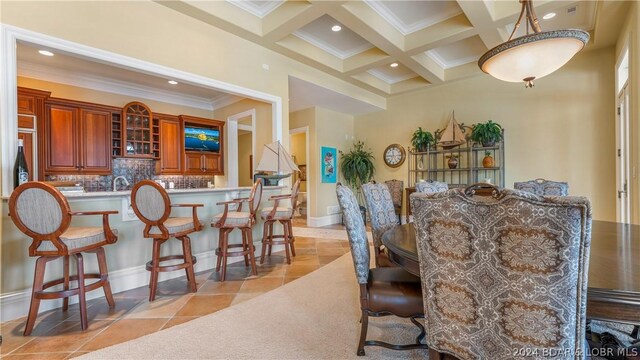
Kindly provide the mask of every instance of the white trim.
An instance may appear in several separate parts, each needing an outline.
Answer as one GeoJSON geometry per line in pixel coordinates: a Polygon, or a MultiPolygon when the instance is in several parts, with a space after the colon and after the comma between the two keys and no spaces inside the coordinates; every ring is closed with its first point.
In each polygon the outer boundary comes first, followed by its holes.
{"type": "Polygon", "coordinates": [[[239,124],[237,126],[238,130],[249,131],[249,132],[253,132],[253,127],[251,125],[239,124]]]}
{"type": "MultiPolygon", "coordinates": [[[[239,169],[238,146],[238,131],[239,127],[238,120],[246,117],[251,116],[252,122],[251,128],[255,130],[256,124],[256,109],[254,108],[232,115],[227,118],[227,139],[229,139],[227,143],[228,162],[227,171],[227,186],[232,187],[237,187],[239,182],[239,169]]],[[[252,154],[255,154],[256,131],[252,131],[252,154]]]]}
{"type": "Polygon", "coordinates": [[[214,99],[212,102],[212,107],[213,105],[214,110],[217,109],[225,107],[240,101],[244,98],[237,96],[232,95],[228,95],[223,97],[214,99]]]}
{"type": "Polygon", "coordinates": [[[348,51],[341,51],[332,46],[328,43],[315,37],[311,34],[303,30],[300,29],[291,34],[309,43],[334,56],[342,60],[346,59],[370,49],[375,47],[370,43],[363,44],[352,49],[348,51]]]}
{"type": "Polygon", "coordinates": [[[370,6],[374,11],[388,22],[401,33],[405,36],[412,33],[436,24],[451,18],[463,13],[461,10],[452,8],[452,9],[432,18],[427,18],[408,24],[401,19],[381,1],[364,0],[366,4],[370,6]]]}
{"type": "Polygon", "coordinates": [[[418,74],[414,73],[413,72],[398,76],[390,76],[378,69],[371,69],[366,72],[384,81],[389,84],[393,84],[413,78],[418,77],[418,74]]]}
{"type": "Polygon", "coordinates": [[[256,6],[254,2],[243,0],[228,0],[226,1],[252,14],[253,15],[262,19],[263,18],[272,12],[285,2],[284,0],[276,1],[264,1],[262,6],[256,6]]]}
{"type": "MultiPolygon", "coordinates": [[[[203,97],[188,95],[166,90],[161,90],[153,87],[140,85],[130,82],[112,79],[80,72],[52,68],[30,63],[20,62],[18,65],[18,75],[24,77],[31,78],[79,87],[110,93],[119,94],[136,98],[148,99],[166,103],[212,111],[214,111],[213,100],[203,97]]],[[[226,101],[226,97],[235,97],[234,95],[224,95],[215,97],[219,102],[226,101]]]]}
{"type": "Polygon", "coordinates": [[[283,135],[283,114],[281,97],[256,90],[209,78],[199,75],[88,46],[9,25],[1,24],[0,29],[1,42],[0,47],[0,104],[0,146],[2,154],[2,196],[9,196],[12,190],[13,176],[10,176],[12,164],[16,154],[17,140],[17,86],[16,52],[17,40],[24,41],[49,48],[56,49],[105,63],[116,64],[120,67],[126,68],[141,72],[165,77],[188,83],[266,102],[272,103],[274,124],[274,137],[281,139],[283,135]]]}
{"type": "MultiPolygon", "coordinates": [[[[305,126],[303,127],[295,128],[289,130],[289,137],[294,134],[305,133],[305,145],[306,169],[306,197],[307,207],[306,216],[308,220],[310,217],[310,209],[312,208],[313,196],[310,190],[310,181],[311,183],[310,175],[310,171],[311,167],[309,165],[311,157],[310,156],[310,146],[309,141],[310,133],[309,126],[305,126]]],[[[291,141],[290,140],[289,151],[291,146],[291,141]]]]}
{"type": "MultiPolygon", "coordinates": [[[[340,224],[342,219],[340,214],[333,214],[329,215],[320,217],[313,217],[307,216],[307,227],[321,227],[336,224],[340,224]]],[[[309,194],[309,192],[306,193],[309,194]]]]}
{"type": "Polygon", "coordinates": [[[478,56],[471,56],[454,60],[454,61],[447,62],[437,51],[435,48],[424,53],[428,56],[442,68],[447,69],[455,67],[476,61],[478,60],[478,56]]]}

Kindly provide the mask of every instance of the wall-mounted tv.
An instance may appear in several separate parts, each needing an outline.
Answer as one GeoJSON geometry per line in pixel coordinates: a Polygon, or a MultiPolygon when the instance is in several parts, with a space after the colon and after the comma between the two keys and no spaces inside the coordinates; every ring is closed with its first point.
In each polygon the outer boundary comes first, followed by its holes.
{"type": "Polygon", "coordinates": [[[197,127],[185,126],[185,150],[188,151],[216,152],[220,152],[220,134],[218,129],[203,128],[197,127]]]}

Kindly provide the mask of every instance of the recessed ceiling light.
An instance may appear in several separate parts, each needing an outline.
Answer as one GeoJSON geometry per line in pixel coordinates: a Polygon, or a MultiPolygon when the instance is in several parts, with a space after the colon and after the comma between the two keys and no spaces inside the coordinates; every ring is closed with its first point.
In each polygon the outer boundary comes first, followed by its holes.
{"type": "Polygon", "coordinates": [[[556,16],[556,13],[552,12],[550,13],[548,13],[543,16],[543,19],[546,20],[552,19],[552,18],[556,16]]]}
{"type": "Polygon", "coordinates": [[[46,56],[54,56],[54,53],[51,52],[46,50],[38,50],[39,54],[46,56]]]}
{"type": "Polygon", "coordinates": [[[177,85],[178,83],[177,81],[173,80],[169,80],[168,83],[172,85],[177,85]]]}
{"type": "Polygon", "coordinates": [[[397,67],[398,67],[399,64],[396,62],[392,63],[391,62],[390,67],[394,68],[397,67]]]}
{"type": "Polygon", "coordinates": [[[337,32],[341,31],[342,27],[339,25],[336,25],[332,26],[331,30],[335,32],[337,32]]]}

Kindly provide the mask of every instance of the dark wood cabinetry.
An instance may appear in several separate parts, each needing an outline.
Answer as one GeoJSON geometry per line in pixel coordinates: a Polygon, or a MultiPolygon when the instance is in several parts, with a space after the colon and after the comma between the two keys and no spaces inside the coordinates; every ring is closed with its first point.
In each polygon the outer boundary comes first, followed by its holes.
{"type": "Polygon", "coordinates": [[[45,134],[44,138],[45,144],[45,175],[62,174],[83,174],[106,175],[111,174],[111,129],[112,113],[118,109],[109,107],[60,99],[50,99],[46,104],[45,134]]]}
{"type": "Polygon", "coordinates": [[[45,111],[45,100],[50,97],[50,92],[39,90],[20,87],[17,88],[18,130],[18,139],[22,139],[24,142],[25,157],[29,171],[29,181],[43,179],[44,162],[38,160],[43,158],[44,154],[43,139],[45,111]]]}
{"type": "Polygon", "coordinates": [[[182,145],[184,156],[184,174],[189,175],[224,175],[223,161],[224,137],[223,132],[224,122],[220,121],[200,118],[189,116],[181,115],[180,119],[182,122],[182,134],[181,139],[185,138],[184,133],[184,129],[191,128],[200,128],[217,132],[219,144],[218,151],[211,152],[207,151],[199,151],[185,150],[184,140],[182,145]]]}
{"type": "Polygon", "coordinates": [[[183,150],[182,139],[182,130],[180,120],[177,116],[159,114],[155,114],[154,119],[159,125],[159,158],[156,172],[160,174],[166,174],[171,175],[178,174],[182,174],[183,170],[182,163],[182,154],[183,150]]]}

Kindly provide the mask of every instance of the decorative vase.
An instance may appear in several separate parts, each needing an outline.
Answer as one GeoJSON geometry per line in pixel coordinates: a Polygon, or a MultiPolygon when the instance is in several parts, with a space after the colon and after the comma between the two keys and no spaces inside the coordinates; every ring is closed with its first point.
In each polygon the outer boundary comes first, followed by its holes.
{"type": "Polygon", "coordinates": [[[447,164],[450,169],[456,169],[458,165],[458,158],[453,156],[450,156],[447,164]]]}
{"type": "Polygon", "coordinates": [[[495,163],[494,159],[491,155],[487,154],[483,159],[482,163],[484,168],[490,168],[494,167],[495,163]]]}

